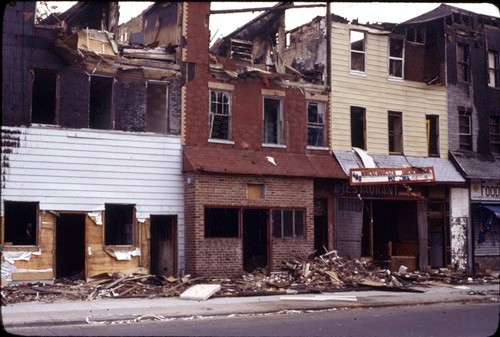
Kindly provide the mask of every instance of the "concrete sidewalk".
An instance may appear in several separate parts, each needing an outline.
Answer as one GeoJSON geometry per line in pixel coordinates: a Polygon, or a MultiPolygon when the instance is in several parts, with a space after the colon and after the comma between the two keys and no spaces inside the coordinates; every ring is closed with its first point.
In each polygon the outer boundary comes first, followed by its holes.
{"type": "Polygon", "coordinates": [[[365,290],[319,294],[259,296],[251,297],[212,297],[205,301],[186,300],[175,297],[151,299],[102,299],[90,301],[59,301],[51,303],[37,302],[30,302],[11,304],[2,307],[2,321],[4,328],[21,327],[47,326],[69,324],[99,324],[153,320],[162,320],[217,316],[260,314],[285,312],[291,310],[324,310],[336,308],[371,308],[383,306],[400,306],[433,304],[457,302],[470,303],[500,303],[500,284],[470,285],[455,288],[434,286],[423,288],[424,293],[410,292],[365,290]]]}

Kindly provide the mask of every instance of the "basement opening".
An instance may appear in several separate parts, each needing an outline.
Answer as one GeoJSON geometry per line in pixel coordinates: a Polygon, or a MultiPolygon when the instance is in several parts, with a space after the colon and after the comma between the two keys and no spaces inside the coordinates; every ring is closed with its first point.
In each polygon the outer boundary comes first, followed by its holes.
{"type": "Polygon", "coordinates": [[[112,98],[113,78],[108,77],[92,76],[90,86],[90,100],[89,123],[89,128],[100,129],[112,129],[112,98]]]}
{"type": "Polygon", "coordinates": [[[6,245],[37,245],[38,211],[38,203],[34,202],[23,202],[5,201],[4,204],[4,243],[6,245]]]}
{"type": "Polygon", "coordinates": [[[133,245],[134,214],[134,209],[135,205],[131,204],[105,204],[105,245],[133,245]]]}

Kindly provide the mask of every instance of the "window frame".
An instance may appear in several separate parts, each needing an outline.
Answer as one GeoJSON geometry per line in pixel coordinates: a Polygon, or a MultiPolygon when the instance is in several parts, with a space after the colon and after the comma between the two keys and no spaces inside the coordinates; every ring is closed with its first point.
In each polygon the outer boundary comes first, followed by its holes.
{"type": "MultiPolygon", "coordinates": [[[[351,142],[351,147],[355,147],[359,148],[363,150],[367,150],[367,137],[366,132],[367,126],[366,113],[366,109],[365,107],[355,106],[350,106],[350,127],[351,139],[350,144],[351,142]],[[356,142],[354,140],[355,135],[353,132],[353,127],[356,125],[353,125],[354,121],[353,120],[353,114],[358,112],[361,114],[362,132],[362,139],[363,147],[357,146],[353,143],[358,143],[358,139],[356,142]]],[[[358,132],[355,134],[359,136],[358,132]]]]}
{"type": "Polygon", "coordinates": [[[276,239],[306,239],[306,210],[298,208],[271,208],[271,219],[272,237],[276,239]],[[285,212],[292,212],[292,223],[285,223],[285,212]],[[302,225],[296,223],[298,218],[297,212],[301,212],[302,225]],[[280,216],[279,219],[280,223],[275,223],[276,218],[275,217],[276,212],[279,212],[280,216]]]}
{"type": "Polygon", "coordinates": [[[470,48],[468,44],[460,42],[457,42],[456,48],[457,66],[457,82],[468,83],[470,82],[470,48]]]}
{"type": "MultiPolygon", "coordinates": [[[[3,206],[4,212],[4,216],[2,230],[2,236],[1,240],[2,244],[6,247],[39,247],[40,229],[40,213],[39,202],[14,201],[12,200],[4,200],[3,206]],[[34,242],[26,243],[16,243],[13,241],[7,241],[14,238],[11,237],[7,238],[5,234],[12,232],[8,226],[11,226],[10,221],[11,215],[9,214],[11,210],[12,212],[10,205],[17,207],[23,205],[27,207],[34,208],[34,223],[32,224],[34,228],[30,232],[35,235],[34,242]],[[11,243],[7,245],[6,242],[11,243]]],[[[11,225],[19,231],[19,216],[12,215],[16,222],[11,225]]],[[[25,216],[27,212],[23,212],[23,216],[25,216]]],[[[13,231],[12,235],[17,235],[13,231]]]]}
{"type": "MultiPolygon", "coordinates": [[[[164,81],[160,81],[148,80],[146,83],[146,126],[145,128],[146,132],[152,132],[164,134],[168,134],[170,125],[169,116],[169,99],[170,91],[169,82],[164,81]],[[149,103],[150,103],[150,85],[155,86],[163,86],[165,89],[165,111],[163,111],[165,119],[165,123],[159,131],[157,127],[151,127],[148,122],[148,121],[152,120],[151,116],[153,113],[149,103]]],[[[152,125],[157,125],[157,123],[152,123],[152,125]]]]}
{"type": "MultiPolygon", "coordinates": [[[[136,229],[135,212],[135,204],[128,204],[106,203],[104,213],[104,246],[135,246],[135,240],[136,235],[135,231],[136,229]],[[111,224],[110,217],[112,216],[111,213],[119,211],[116,208],[123,208],[121,209],[129,208],[125,211],[132,213],[130,215],[131,219],[131,223],[118,224],[116,223],[111,224]],[[130,235],[127,237],[126,242],[117,242],[119,241],[116,235],[112,236],[108,234],[112,233],[116,233],[118,228],[122,230],[127,229],[126,225],[130,225],[130,235]],[[111,207],[115,208],[112,211],[111,207]],[[120,228],[118,226],[123,226],[120,228]]],[[[119,217],[125,217],[121,213],[119,217]]]]}
{"type": "Polygon", "coordinates": [[[232,92],[228,90],[225,90],[210,88],[209,91],[209,140],[222,141],[232,141],[232,92]],[[217,116],[226,119],[227,119],[227,138],[213,136],[213,126],[217,116]],[[227,106],[227,113],[222,113],[217,111],[217,105],[227,106]],[[218,100],[219,96],[224,97],[224,95],[227,95],[228,101],[226,102],[219,102],[218,100]],[[212,94],[215,94],[216,98],[217,98],[215,102],[212,101],[212,94]],[[213,106],[216,106],[215,111],[213,111],[213,106]]]}
{"type": "Polygon", "coordinates": [[[473,150],[473,143],[472,145],[473,140],[472,123],[472,109],[468,108],[460,107],[458,109],[459,117],[458,115],[459,123],[459,131],[458,129],[459,137],[459,148],[462,150],[473,150]],[[463,127],[468,127],[468,132],[462,132],[461,129],[463,127]],[[466,118],[467,122],[468,120],[467,125],[463,125],[462,123],[466,118]],[[466,144],[464,140],[468,140],[466,144]]]}
{"type": "Polygon", "coordinates": [[[488,50],[487,60],[488,68],[487,79],[488,77],[488,86],[491,88],[500,88],[500,61],[499,52],[494,50],[488,50]]]}
{"type": "Polygon", "coordinates": [[[285,145],[284,136],[284,117],[283,106],[284,102],[283,97],[275,96],[269,96],[265,95],[262,99],[262,117],[263,125],[262,123],[263,131],[263,146],[279,147],[285,145]],[[266,100],[271,100],[279,102],[279,110],[276,117],[276,142],[268,142],[268,133],[267,120],[266,116],[272,112],[266,110],[266,100]]]}
{"type": "Polygon", "coordinates": [[[307,103],[307,117],[306,115],[307,121],[307,147],[320,147],[322,148],[327,146],[327,140],[326,135],[327,127],[327,114],[326,103],[321,101],[308,100],[307,103]],[[321,136],[322,140],[321,144],[311,144],[311,137],[310,130],[317,130],[321,129],[321,136]],[[309,109],[310,105],[316,105],[317,109],[317,117],[315,122],[309,121],[309,109]],[[317,120],[321,117],[319,116],[322,115],[322,122],[317,120]]]}
{"type": "Polygon", "coordinates": [[[426,125],[427,143],[427,147],[428,157],[440,157],[440,140],[439,119],[439,115],[434,115],[430,114],[426,116],[426,125]],[[436,148],[435,152],[431,151],[432,148],[431,143],[431,138],[435,138],[435,148],[436,148]],[[435,132],[433,135],[432,131],[432,124],[434,124],[435,132]]]}
{"type": "Polygon", "coordinates": [[[365,31],[359,30],[353,30],[355,29],[349,31],[349,51],[350,49],[349,58],[349,69],[350,73],[354,74],[358,74],[365,75],[366,73],[366,61],[367,55],[366,51],[367,43],[367,35],[365,31]],[[362,70],[357,69],[353,69],[354,62],[353,54],[362,56],[362,70]],[[363,41],[362,46],[362,50],[353,49],[353,43],[359,41],[363,41]],[[353,42],[353,35],[355,33],[363,34],[363,39],[357,40],[353,42]]]}
{"type": "Polygon", "coordinates": [[[389,110],[388,113],[388,146],[389,154],[404,154],[403,123],[403,116],[402,112],[389,110]],[[396,146],[396,142],[399,138],[398,144],[399,142],[399,150],[396,146]]]}
{"type": "Polygon", "coordinates": [[[500,154],[500,116],[490,116],[489,119],[489,135],[490,153],[495,154],[500,154]]]}
{"type": "Polygon", "coordinates": [[[388,59],[388,74],[389,78],[401,80],[404,78],[404,51],[405,47],[403,38],[395,37],[389,37],[388,59]],[[391,55],[392,48],[391,48],[393,39],[401,42],[401,55],[400,57],[394,56],[391,55]],[[393,74],[392,63],[394,62],[400,62],[401,75],[399,76],[393,74]]]}
{"type": "Polygon", "coordinates": [[[40,68],[34,68],[30,70],[32,74],[31,93],[30,120],[31,124],[59,125],[59,101],[60,79],[60,74],[55,70],[40,68]],[[49,91],[52,93],[51,97],[53,100],[51,110],[49,117],[52,121],[41,121],[46,114],[42,115],[40,114],[36,114],[37,120],[34,120],[35,112],[43,106],[46,108],[47,104],[40,104],[38,96],[42,96],[45,102],[49,91]],[[48,86],[46,82],[48,76],[53,76],[53,86],[48,86]],[[44,82],[40,84],[36,84],[40,81],[44,82]],[[40,73],[40,77],[36,75],[40,73]]]}

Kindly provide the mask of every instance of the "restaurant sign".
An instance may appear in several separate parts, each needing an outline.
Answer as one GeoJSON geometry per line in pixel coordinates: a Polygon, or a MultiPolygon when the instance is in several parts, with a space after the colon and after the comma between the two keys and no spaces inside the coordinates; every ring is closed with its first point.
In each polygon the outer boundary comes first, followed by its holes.
{"type": "Polygon", "coordinates": [[[349,179],[350,185],[363,185],[386,184],[409,184],[435,182],[434,167],[412,167],[404,168],[362,168],[350,169],[349,179]]]}

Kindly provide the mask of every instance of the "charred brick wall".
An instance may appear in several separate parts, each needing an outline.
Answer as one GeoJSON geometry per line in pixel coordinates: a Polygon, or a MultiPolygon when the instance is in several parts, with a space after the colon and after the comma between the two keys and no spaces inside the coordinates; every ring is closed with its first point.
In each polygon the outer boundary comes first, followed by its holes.
{"type": "Polygon", "coordinates": [[[203,275],[240,275],[243,271],[242,251],[243,241],[241,232],[238,238],[206,238],[204,213],[205,207],[229,207],[263,209],[281,208],[300,209],[305,210],[305,236],[301,238],[284,238],[280,239],[271,237],[271,228],[268,221],[268,230],[271,254],[271,270],[280,270],[281,261],[290,259],[291,255],[305,257],[313,251],[314,241],[314,226],[313,179],[305,179],[293,178],[234,176],[198,174],[187,174],[185,188],[186,264],[186,272],[203,275]],[[265,185],[265,199],[247,199],[247,183],[261,183],[265,185]]]}

